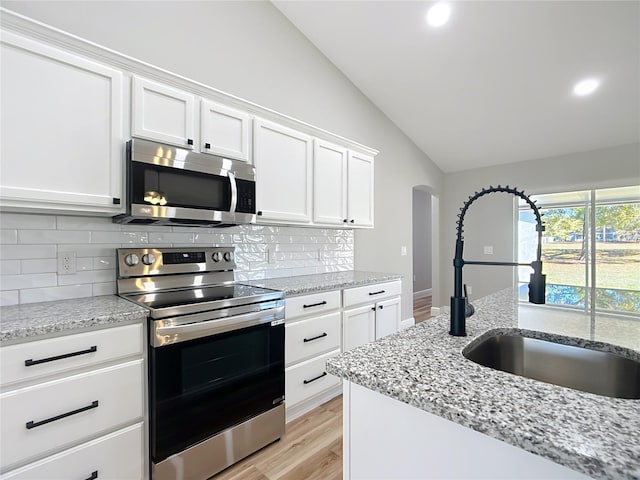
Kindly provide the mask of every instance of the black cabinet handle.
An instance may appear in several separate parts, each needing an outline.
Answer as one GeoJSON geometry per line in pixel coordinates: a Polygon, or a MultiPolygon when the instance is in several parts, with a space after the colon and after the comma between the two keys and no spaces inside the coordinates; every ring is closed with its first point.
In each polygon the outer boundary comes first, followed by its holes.
{"type": "Polygon", "coordinates": [[[350,223],[354,224],[356,222],[354,221],[356,220],[352,219],[351,218],[350,223]]]}
{"type": "Polygon", "coordinates": [[[209,143],[205,143],[205,145],[204,145],[206,149],[210,149],[211,148],[211,144],[209,143]]]}
{"type": "Polygon", "coordinates": [[[379,309],[383,309],[383,305],[381,305],[380,304],[379,309]]]}
{"type": "Polygon", "coordinates": [[[303,382],[304,384],[308,384],[313,382],[327,375],[327,373],[326,371],[316,377],[313,378],[309,380],[304,380],[303,382]]]}
{"type": "Polygon", "coordinates": [[[112,197],[112,201],[114,205],[120,205],[121,201],[121,199],[120,198],[112,197]]]}
{"type": "Polygon", "coordinates": [[[93,471],[90,476],[85,479],[86,480],[94,480],[98,478],[98,471],[96,470],[97,471],[93,471]]]}
{"type": "Polygon", "coordinates": [[[29,359],[25,360],[25,366],[31,366],[35,365],[63,359],[80,355],[96,352],[97,350],[97,346],[92,346],[88,349],[69,353],[37,360],[29,359]]]}
{"type": "Polygon", "coordinates": [[[95,408],[99,406],[97,399],[89,405],[78,409],[43,420],[38,422],[30,421],[26,423],[26,428],[30,429],[50,423],[73,415],[95,408]]]}
{"type": "Polygon", "coordinates": [[[325,305],[328,303],[325,301],[321,301],[323,302],[315,303],[316,304],[303,305],[303,308],[308,308],[325,305]]]}
{"type": "Polygon", "coordinates": [[[370,297],[371,296],[380,294],[385,293],[385,290],[382,290],[374,292],[369,292],[370,297]]]}
{"type": "Polygon", "coordinates": [[[260,216],[264,215],[263,214],[263,212],[261,211],[257,211],[257,215],[260,216]]]}
{"type": "Polygon", "coordinates": [[[372,309],[370,310],[375,311],[376,310],[375,306],[370,308],[372,309]]]}
{"type": "Polygon", "coordinates": [[[310,342],[327,336],[328,334],[325,332],[322,333],[322,334],[308,339],[306,338],[303,339],[303,342],[310,342]]]}
{"type": "Polygon", "coordinates": [[[348,223],[348,219],[344,219],[343,221],[344,223],[348,223]]]}
{"type": "Polygon", "coordinates": [[[189,138],[187,139],[187,143],[188,145],[192,145],[194,144],[194,140],[189,138]]]}

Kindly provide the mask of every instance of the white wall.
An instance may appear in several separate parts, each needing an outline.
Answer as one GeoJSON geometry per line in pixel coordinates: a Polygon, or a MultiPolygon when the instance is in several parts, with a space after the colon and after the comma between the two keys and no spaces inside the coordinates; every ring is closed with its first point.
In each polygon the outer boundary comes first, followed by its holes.
{"type": "MultiPolygon", "coordinates": [[[[452,261],[454,254],[457,214],[470,195],[484,187],[502,185],[521,188],[529,195],[534,194],[636,185],[640,184],[640,143],[598,150],[447,174],[443,188],[440,237],[441,267],[440,275],[441,289],[439,297],[434,299],[434,306],[448,306],[453,292],[453,270],[452,261]]],[[[514,261],[513,237],[514,231],[513,195],[497,193],[479,199],[470,206],[464,221],[464,260],[514,261]],[[494,255],[484,255],[483,246],[494,246],[494,255]]],[[[514,273],[510,267],[476,266],[466,266],[463,270],[463,281],[473,287],[472,300],[512,285],[514,273]]]]}
{"type": "Polygon", "coordinates": [[[417,187],[413,189],[413,203],[412,207],[413,213],[413,289],[414,293],[432,289],[432,217],[431,213],[432,207],[431,194],[417,187]]]}
{"type": "Polygon", "coordinates": [[[102,45],[367,145],[380,151],[376,159],[375,176],[375,230],[355,231],[355,269],[403,274],[403,318],[411,317],[412,234],[411,219],[412,186],[425,185],[439,192],[443,181],[442,172],[332,64],[269,2],[177,1],[119,2],[1,1],[2,6],[102,45]],[[408,246],[408,256],[400,256],[401,246],[408,246]]]}

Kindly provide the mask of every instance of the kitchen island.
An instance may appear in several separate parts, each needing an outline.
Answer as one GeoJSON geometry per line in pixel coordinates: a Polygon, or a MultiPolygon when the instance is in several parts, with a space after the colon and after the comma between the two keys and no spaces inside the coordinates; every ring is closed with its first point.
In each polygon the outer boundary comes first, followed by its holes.
{"type": "MultiPolygon", "coordinates": [[[[640,479],[640,400],[613,398],[587,393],[518,376],[481,366],[463,357],[461,352],[470,343],[490,330],[522,332],[542,338],[621,353],[639,360],[640,352],[600,343],[597,339],[562,338],[550,333],[530,333],[534,329],[530,318],[526,323],[529,333],[521,329],[518,319],[518,303],[512,290],[508,289],[474,302],[476,314],[467,320],[467,337],[449,336],[449,315],[444,314],[406,330],[331,358],[327,363],[327,371],[344,379],[344,478],[468,478],[563,478],[640,479]]],[[[539,307],[542,316],[548,307],[539,307]]]]}

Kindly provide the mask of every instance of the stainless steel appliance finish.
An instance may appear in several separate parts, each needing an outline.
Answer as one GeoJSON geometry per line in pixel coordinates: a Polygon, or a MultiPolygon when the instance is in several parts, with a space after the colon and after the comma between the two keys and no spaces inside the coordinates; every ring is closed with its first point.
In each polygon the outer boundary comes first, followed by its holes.
{"type": "Polygon", "coordinates": [[[206,479],[247,455],[278,439],[284,432],[284,297],[281,292],[234,282],[234,247],[195,247],[190,248],[142,248],[118,249],[118,292],[120,296],[149,309],[149,405],[151,474],[154,479],[206,479]]]}
{"type": "Polygon", "coordinates": [[[219,226],[256,223],[255,200],[255,167],[245,162],[203,153],[140,139],[132,139],[127,144],[127,209],[125,214],[114,217],[114,223],[125,223],[166,225],[219,226]]]}
{"type": "Polygon", "coordinates": [[[507,334],[490,336],[471,348],[463,350],[463,354],[467,359],[484,366],[553,384],[609,397],[631,399],[640,399],[640,362],[612,353],[521,336],[507,334]]]}

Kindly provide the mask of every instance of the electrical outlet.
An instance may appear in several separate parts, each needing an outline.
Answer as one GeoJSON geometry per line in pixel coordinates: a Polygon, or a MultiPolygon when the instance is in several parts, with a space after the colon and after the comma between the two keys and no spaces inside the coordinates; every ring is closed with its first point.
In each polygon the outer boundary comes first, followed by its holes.
{"type": "Polygon", "coordinates": [[[484,246],[484,254],[487,255],[493,255],[493,246],[484,246]]]}
{"type": "Polygon", "coordinates": [[[466,285],[466,290],[468,295],[471,295],[473,290],[471,285],[466,285]]]}
{"type": "Polygon", "coordinates": [[[405,246],[401,246],[401,256],[406,256],[407,254],[407,247],[405,246]]]}
{"type": "Polygon", "coordinates": [[[57,272],[59,275],[76,274],[76,252],[59,252],[57,259],[58,267],[57,272]]]}

